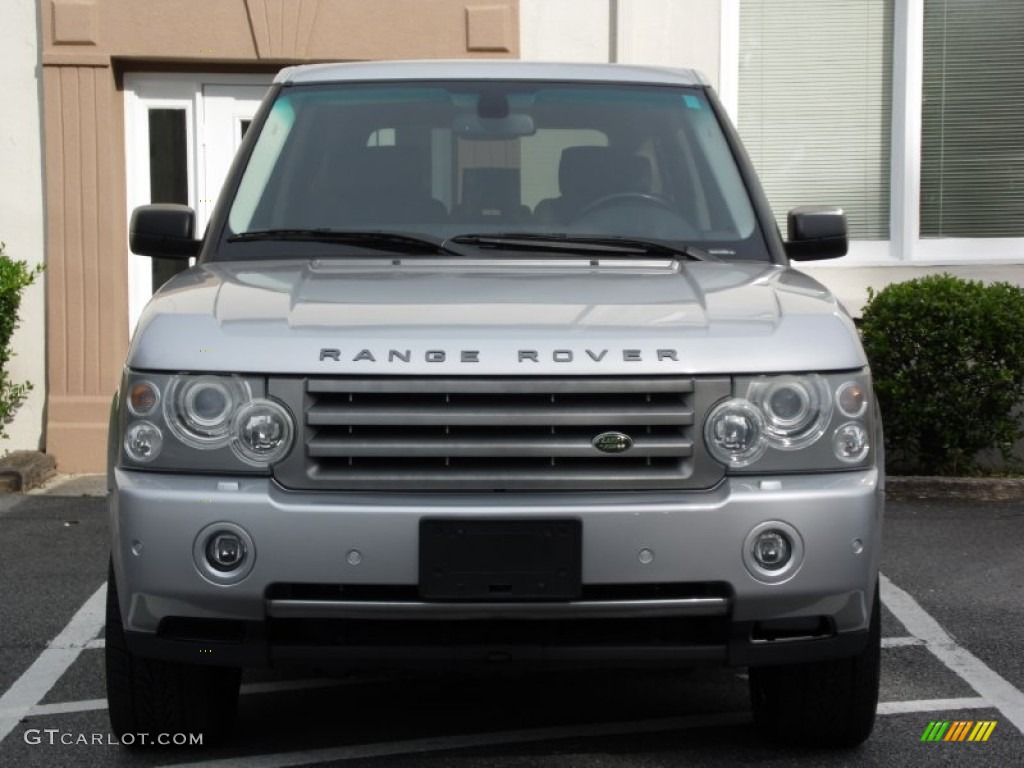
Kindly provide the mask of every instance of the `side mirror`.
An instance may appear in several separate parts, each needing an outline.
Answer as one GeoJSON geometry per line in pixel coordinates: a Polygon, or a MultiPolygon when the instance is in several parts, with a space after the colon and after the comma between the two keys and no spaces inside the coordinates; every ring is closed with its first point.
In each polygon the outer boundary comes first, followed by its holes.
{"type": "Polygon", "coordinates": [[[195,222],[195,212],[187,206],[172,204],[153,204],[138,207],[133,211],[129,227],[129,244],[132,252],[144,256],[174,259],[186,259],[197,256],[201,242],[194,238],[195,222]]]}
{"type": "Polygon", "coordinates": [[[805,206],[792,209],[788,215],[787,239],[785,250],[790,259],[796,261],[805,261],[837,258],[846,255],[848,248],[847,226],[845,214],[841,208],[822,206],[805,206]]]}

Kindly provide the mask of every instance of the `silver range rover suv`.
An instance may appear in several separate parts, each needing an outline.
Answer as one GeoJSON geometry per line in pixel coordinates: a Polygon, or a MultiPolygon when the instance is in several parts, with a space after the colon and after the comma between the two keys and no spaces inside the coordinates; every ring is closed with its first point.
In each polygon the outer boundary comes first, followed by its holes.
{"type": "Polygon", "coordinates": [[[667,668],[703,663],[748,667],[754,718],[775,737],[849,747],[873,729],[879,675],[878,569],[883,510],[881,428],[866,360],[851,319],[824,287],[789,266],[790,261],[842,256],[848,243],[842,210],[812,206],[791,211],[783,240],[745,152],[707,81],[693,71],[619,66],[476,61],[313,65],[280,72],[240,148],[205,234],[196,239],[194,213],[180,205],[137,208],[129,236],[135,254],[196,261],[156,292],[137,325],[112,411],[109,446],[111,559],[106,637],[109,713],[116,733],[203,731],[211,740],[227,733],[235,714],[241,668],[302,663],[452,667],[508,661],[557,666],[643,664],[667,668]]]}

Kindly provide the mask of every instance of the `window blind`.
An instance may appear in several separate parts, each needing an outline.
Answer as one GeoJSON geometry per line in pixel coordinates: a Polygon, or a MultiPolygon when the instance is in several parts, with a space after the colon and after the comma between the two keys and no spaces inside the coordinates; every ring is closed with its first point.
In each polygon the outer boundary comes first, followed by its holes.
{"type": "Polygon", "coordinates": [[[924,38],[920,230],[922,237],[1024,237],[1024,3],[1019,0],[926,0],[924,6],[924,38]]]}
{"type": "Polygon", "coordinates": [[[787,210],[802,204],[837,204],[846,210],[852,239],[887,239],[889,235],[889,211],[893,14],[893,0],[742,0],[740,10],[739,130],[759,174],[783,233],[787,210]]]}

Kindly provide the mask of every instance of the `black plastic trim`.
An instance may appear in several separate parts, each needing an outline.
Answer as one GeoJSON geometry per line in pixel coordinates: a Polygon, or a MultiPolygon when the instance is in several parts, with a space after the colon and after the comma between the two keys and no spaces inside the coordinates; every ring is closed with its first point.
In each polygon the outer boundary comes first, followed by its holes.
{"type": "Polygon", "coordinates": [[[867,629],[820,639],[755,644],[749,640],[750,624],[734,624],[733,639],[726,645],[650,646],[639,645],[579,646],[458,646],[436,647],[412,646],[342,646],[296,645],[271,646],[267,640],[263,623],[247,623],[246,640],[236,643],[220,643],[161,638],[151,633],[125,631],[128,650],[141,657],[218,666],[264,667],[279,663],[333,662],[349,667],[373,666],[385,663],[399,667],[436,666],[446,664],[500,663],[555,664],[560,666],[595,665],[606,667],[664,667],[721,664],[734,667],[794,664],[852,657],[861,653],[868,639],[867,629]]]}
{"type": "Polygon", "coordinates": [[[729,666],[764,666],[796,664],[857,656],[863,649],[868,639],[869,634],[867,629],[833,635],[829,637],[801,640],[783,640],[764,642],[750,641],[752,623],[734,624],[734,637],[729,646],[728,661],[729,666]]]}

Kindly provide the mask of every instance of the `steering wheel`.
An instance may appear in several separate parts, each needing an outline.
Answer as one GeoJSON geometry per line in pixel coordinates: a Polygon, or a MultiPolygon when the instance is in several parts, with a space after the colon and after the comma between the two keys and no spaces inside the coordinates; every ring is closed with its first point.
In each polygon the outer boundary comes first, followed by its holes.
{"type": "Polygon", "coordinates": [[[635,192],[619,192],[600,197],[587,205],[574,217],[577,219],[582,218],[606,207],[612,207],[622,203],[636,202],[649,206],[655,206],[679,216],[679,212],[670,201],[663,197],[649,193],[635,192]]]}

